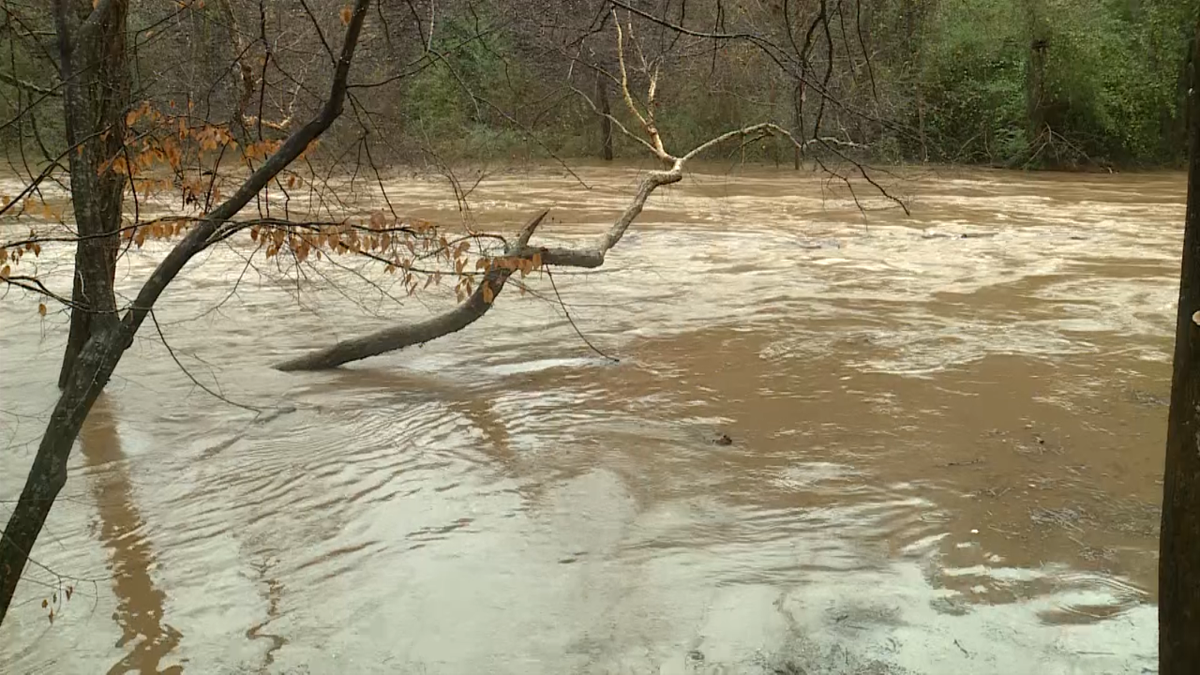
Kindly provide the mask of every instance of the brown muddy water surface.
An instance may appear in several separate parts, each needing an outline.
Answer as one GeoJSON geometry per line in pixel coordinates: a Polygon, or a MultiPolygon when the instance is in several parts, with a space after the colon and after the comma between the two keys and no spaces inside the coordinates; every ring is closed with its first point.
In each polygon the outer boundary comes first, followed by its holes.
{"type": "MultiPolygon", "coordinates": [[[[1070,673],[1146,673],[1156,668],[1156,532],[1184,186],[1179,174],[1076,176],[937,170],[892,183],[911,198],[912,219],[895,209],[859,214],[849,199],[806,172],[712,169],[659,193],[601,271],[555,276],[579,329],[619,364],[591,353],[552,303],[549,281],[532,277],[526,297],[507,290],[491,313],[463,332],[424,346],[327,373],[283,374],[268,367],[285,356],[448,306],[436,293],[397,304],[354,278],[377,270],[347,266],[307,278],[302,301],[272,273],[244,269],[245,242],[195,262],[165,296],[157,316],[169,343],[193,375],[235,400],[270,409],[262,417],[217,401],[187,380],[148,322],[88,421],[70,472],[0,638],[0,671],[7,673],[1070,673]],[[58,583],[51,569],[76,588],[51,625],[41,604],[58,583]]],[[[66,318],[56,311],[39,320],[34,299],[10,293],[0,304],[1,515],[8,517],[50,409],[66,318]]],[[[635,171],[583,170],[591,191],[554,172],[500,176],[484,182],[470,198],[480,226],[514,228],[538,208],[552,211],[537,240],[570,242],[601,231],[633,193],[635,171]]],[[[452,222],[459,217],[445,183],[404,179],[389,185],[398,208],[452,222]]],[[[121,286],[130,293],[162,250],[153,245],[121,262],[121,286]]],[[[63,282],[67,259],[43,255],[44,273],[63,282]]]]}

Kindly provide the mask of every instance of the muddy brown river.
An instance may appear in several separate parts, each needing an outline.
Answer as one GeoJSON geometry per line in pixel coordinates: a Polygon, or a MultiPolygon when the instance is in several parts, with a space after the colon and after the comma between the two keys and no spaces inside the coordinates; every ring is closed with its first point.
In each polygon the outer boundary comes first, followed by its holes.
{"type": "MultiPolygon", "coordinates": [[[[935,169],[888,179],[910,201],[911,219],[860,187],[866,219],[846,194],[812,173],[710,166],[658,194],[599,272],[559,272],[554,279],[576,325],[613,363],[592,352],[567,321],[546,278],[534,275],[523,298],[510,287],[487,316],[464,331],[424,346],[324,373],[276,373],[272,362],[395,322],[420,319],[454,302],[433,291],[398,303],[362,281],[379,271],[344,260],[298,286],[267,266],[246,267],[246,242],[196,261],[163,298],[157,317],[169,345],[194,377],[233,401],[264,409],[261,415],[219,401],[188,380],[148,321],[88,420],[69,474],[0,636],[0,671],[6,673],[432,673],[1135,674],[1155,672],[1158,510],[1185,185],[1182,174],[1080,176],[935,169]]],[[[0,516],[8,517],[51,407],[67,317],[54,309],[40,319],[36,300],[11,292],[0,303],[0,516]]],[[[589,190],[554,170],[496,175],[470,195],[478,226],[514,228],[538,208],[552,211],[536,241],[569,243],[602,231],[633,193],[636,170],[582,168],[589,190]]],[[[456,223],[460,215],[444,181],[404,178],[388,185],[398,210],[456,223]]],[[[130,294],[163,250],[157,243],[121,262],[120,287],[130,294]]],[[[48,254],[38,264],[62,287],[70,257],[48,254]]]]}

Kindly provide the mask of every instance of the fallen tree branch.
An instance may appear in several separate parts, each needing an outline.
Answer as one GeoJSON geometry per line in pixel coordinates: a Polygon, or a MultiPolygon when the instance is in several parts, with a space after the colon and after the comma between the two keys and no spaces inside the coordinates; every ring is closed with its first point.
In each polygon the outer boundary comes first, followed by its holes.
{"type": "MultiPolygon", "coordinates": [[[[480,284],[465,301],[447,312],[416,324],[387,328],[363,337],[349,340],[286,361],[274,367],[284,371],[308,371],[335,368],[345,364],[424,343],[463,329],[485,315],[515,268],[511,263],[516,259],[523,271],[540,266],[574,267],[595,269],[602,266],[609,251],[618,244],[630,226],[642,211],[649,196],[660,187],[681,181],[686,163],[713,148],[736,138],[782,136],[801,149],[813,143],[828,147],[863,147],[848,141],[819,136],[802,142],[781,126],[771,123],[760,123],[727,132],[698,145],[685,154],[676,157],[667,151],[655,121],[655,95],[658,82],[658,67],[642,58],[642,66],[649,81],[646,111],[640,110],[629,90],[629,77],[624,52],[624,34],[619,21],[615,21],[621,93],[629,112],[641,125],[647,138],[639,138],[609,115],[620,131],[637,140],[669,169],[646,172],[632,200],[612,226],[589,247],[579,248],[530,246],[529,239],[547,214],[544,210],[527,223],[516,240],[504,247],[502,256],[490,258],[488,270],[480,284]]],[[[598,114],[602,114],[585,95],[584,97],[598,114]]]]}
{"type": "MultiPolygon", "coordinates": [[[[463,329],[486,314],[513,270],[505,267],[493,267],[467,300],[445,313],[420,323],[387,328],[363,337],[350,340],[277,364],[276,368],[283,371],[309,371],[335,368],[345,364],[424,343],[463,329]]],[[[698,146],[682,157],[665,156],[671,161],[671,169],[648,172],[643,178],[633,199],[615,222],[590,248],[551,248],[529,246],[529,239],[548,212],[541,212],[522,228],[519,237],[504,249],[503,257],[527,260],[539,259],[543,265],[568,267],[595,268],[603,265],[607,252],[618,244],[630,226],[642,211],[649,196],[658,188],[681,180],[686,162],[717,144],[743,135],[775,130],[791,137],[786,131],[774,124],[759,124],[726,133],[698,146]]]]}
{"type": "MultiPolygon", "coordinates": [[[[325,349],[315,351],[274,366],[280,371],[304,371],[329,369],[354,361],[424,343],[463,329],[486,314],[503,288],[513,269],[497,266],[490,269],[469,297],[450,311],[423,322],[384,329],[360,338],[344,341],[325,349]]],[[[504,249],[509,257],[527,248],[530,237],[549,212],[543,211],[526,223],[515,241],[504,249]]]]}

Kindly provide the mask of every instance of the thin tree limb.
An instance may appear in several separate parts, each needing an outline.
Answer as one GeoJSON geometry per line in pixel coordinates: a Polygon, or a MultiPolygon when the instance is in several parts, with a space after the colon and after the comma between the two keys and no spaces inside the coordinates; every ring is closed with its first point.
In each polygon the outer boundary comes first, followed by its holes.
{"type": "Polygon", "coordinates": [[[44,96],[57,97],[62,97],[59,87],[51,88],[44,87],[18,78],[8,73],[0,72],[0,81],[44,96]]]}

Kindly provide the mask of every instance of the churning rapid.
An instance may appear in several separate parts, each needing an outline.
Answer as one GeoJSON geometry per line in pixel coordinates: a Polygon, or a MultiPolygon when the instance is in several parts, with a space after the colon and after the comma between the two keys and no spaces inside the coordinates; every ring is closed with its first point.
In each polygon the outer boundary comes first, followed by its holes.
{"type": "MultiPolygon", "coordinates": [[[[1181,174],[1069,176],[939,169],[886,178],[914,211],[910,219],[861,184],[865,218],[846,191],[816,173],[711,167],[653,195],[645,212],[598,272],[560,270],[553,280],[577,327],[612,363],[588,348],[565,317],[547,278],[534,274],[523,297],[511,286],[483,320],[434,343],[329,372],[280,374],[269,367],[283,358],[447,307],[443,292],[396,301],[375,287],[378,269],[339,259],[289,283],[269,261],[248,265],[242,249],[220,249],[195,262],[164,297],[156,316],[168,343],[193,377],[232,401],[264,409],[261,415],[219,401],[189,380],[148,321],[85,426],[63,490],[0,635],[4,673],[981,673],[1140,673],[1156,667],[1157,524],[1184,192],[1181,174]],[[60,604],[52,625],[41,602],[60,604]]],[[[0,512],[7,519],[53,402],[67,317],[53,310],[42,320],[35,299],[11,293],[0,304],[0,429],[5,437],[0,512]]],[[[633,169],[580,169],[591,190],[555,171],[489,178],[470,197],[477,227],[513,230],[538,209],[552,209],[535,241],[568,242],[600,232],[629,200],[639,176],[633,169]]],[[[388,185],[396,209],[450,223],[462,217],[445,183],[405,177],[388,185]]],[[[128,296],[157,259],[158,243],[122,260],[119,281],[128,296]]],[[[43,271],[68,277],[70,251],[43,271]]]]}

